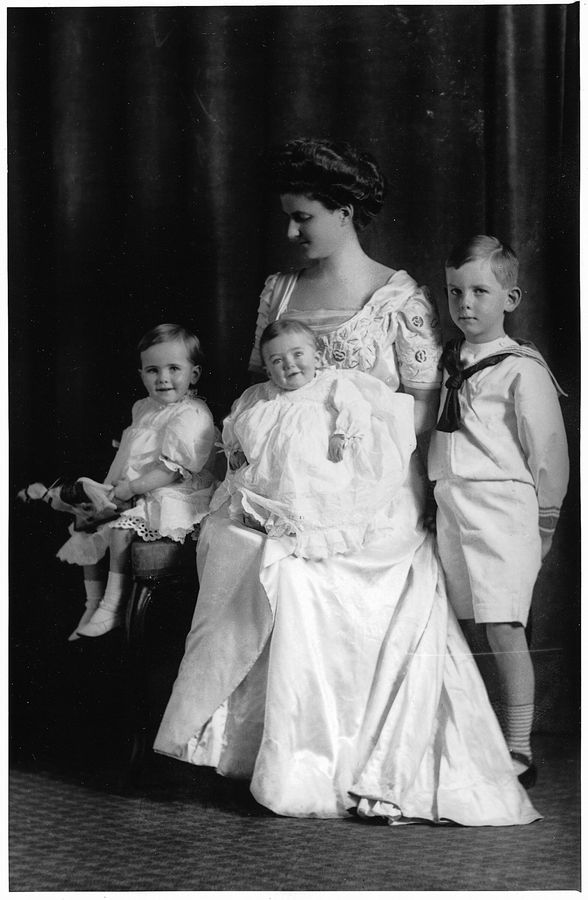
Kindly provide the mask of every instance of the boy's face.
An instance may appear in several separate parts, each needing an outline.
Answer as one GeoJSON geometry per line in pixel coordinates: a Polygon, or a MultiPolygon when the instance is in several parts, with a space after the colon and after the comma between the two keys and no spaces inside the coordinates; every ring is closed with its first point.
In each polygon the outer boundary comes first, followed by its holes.
{"type": "Polygon", "coordinates": [[[298,389],[311,381],[314,377],[319,357],[318,351],[311,344],[307,336],[300,333],[293,332],[281,334],[266,343],[263,349],[263,357],[266,369],[271,380],[281,389],[290,391],[298,389]]]}
{"type": "Polygon", "coordinates": [[[504,313],[514,310],[520,302],[521,294],[519,287],[505,288],[499,283],[491,269],[489,260],[474,260],[466,263],[458,269],[446,269],[447,290],[450,314],[453,321],[462,332],[467,340],[473,343],[482,343],[494,340],[504,335],[504,313]]]}

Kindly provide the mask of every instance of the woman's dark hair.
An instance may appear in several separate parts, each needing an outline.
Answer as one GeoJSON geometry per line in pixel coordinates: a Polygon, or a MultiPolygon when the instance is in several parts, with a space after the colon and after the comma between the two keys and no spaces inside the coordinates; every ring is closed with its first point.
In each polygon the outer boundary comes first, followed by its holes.
{"type": "Polygon", "coordinates": [[[259,347],[261,357],[264,361],[263,352],[264,347],[272,340],[282,334],[293,333],[303,335],[308,341],[312,347],[316,350],[317,346],[316,336],[309,326],[299,320],[293,319],[282,318],[274,321],[267,325],[263,331],[260,338],[259,347]]]}
{"type": "Polygon", "coordinates": [[[382,206],[386,190],[385,179],[376,161],[368,154],[345,142],[335,142],[313,138],[300,138],[288,142],[270,152],[266,159],[266,179],[271,189],[280,194],[302,194],[320,202],[328,209],[333,210],[352,204],[354,211],[354,224],[357,230],[363,229],[379,212],[382,206]]]}
{"type": "Polygon", "coordinates": [[[142,336],[136,348],[140,354],[155,344],[166,342],[183,341],[186,347],[188,357],[194,366],[201,366],[204,359],[199,339],[196,335],[179,325],[169,323],[165,323],[155,327],[142,336]]]}

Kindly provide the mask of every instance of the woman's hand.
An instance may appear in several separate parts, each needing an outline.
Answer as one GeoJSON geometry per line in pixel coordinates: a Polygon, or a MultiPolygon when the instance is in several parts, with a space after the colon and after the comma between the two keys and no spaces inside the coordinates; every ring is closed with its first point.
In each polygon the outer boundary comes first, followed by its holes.
{"type": "Polygon", "coordinates": [[[435,486],[433,482],[428,482],[425,500],[425,505],[423,519],[423,524],[427,531],[436,535],[436,522],[437,506],[434,494],[434,488],[435,486]]]}
{"type": "Polygon", "coordinates": [[[390,377],[391,373],[388,365],[383,360],[382,348],[379,344],[375,344],[375,360],[374,364],[371,368],[366,370],[366,372],[381,381],[387,384],[387,381],[390,377]]]}
{"type": "Polygon", "coordinates": [[[343,459],[346,440],[344,435],[340,434],[335,434],[330,436],[328,450],[328,459],[333,462],[339,462],[343,459]]]}

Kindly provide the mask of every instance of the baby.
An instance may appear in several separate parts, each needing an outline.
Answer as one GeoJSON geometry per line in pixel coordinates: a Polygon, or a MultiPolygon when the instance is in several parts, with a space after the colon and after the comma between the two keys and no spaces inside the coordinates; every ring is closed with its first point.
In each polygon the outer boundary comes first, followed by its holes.
{"type": "Polygon", "coordinates": [[[295,541],[294,555],[318,559],[337,553],[346,553],[362,547],[368,534],[389,524],[388,513],[394,495],[405,480],[410,457],[415,445],[412,397],[394,393],[372,376],[356,371],[332,369],[317,370],[319,356],[313,331],[298,320],[279,319],[265,328],[260,341],[261,354],[271,381],[251,387],[237,400],[224,424],[223,443],[229,463],[228,475],[211,502],[212,511],[231,498],[231,515],[267,532],[270,537],[288,537],[295,541]]]}

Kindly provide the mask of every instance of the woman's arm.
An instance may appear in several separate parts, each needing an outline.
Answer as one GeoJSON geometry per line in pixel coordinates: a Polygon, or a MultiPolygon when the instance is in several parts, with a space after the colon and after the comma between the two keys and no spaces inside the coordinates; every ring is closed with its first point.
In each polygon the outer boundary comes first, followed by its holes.
{"type": "Polygon", "coordinates": [[[427,436],[429,437],[436,424],[438,414],[440,393],[440,389],[421,390],[413,388],[406,387],[405,392],[413,396],[415,403],[415,430],[417,438],[427,436]]]}
{"type": "MultiPolygon", "coordinates": [[[[405,386],[404,391],[415,399],[415,410],[414,414],[415,426],[415,431],[417,438],[424,434],[429,436],[435,426],[438,414],[440,393],[440,387],[432,387],[428,389],[422,389],[411,386],[405,386]]],[[[383,361],[381,348],[377,346],[374,366],[367,373],[388,384],[390,374],[389,369],[383,361]]]]}

